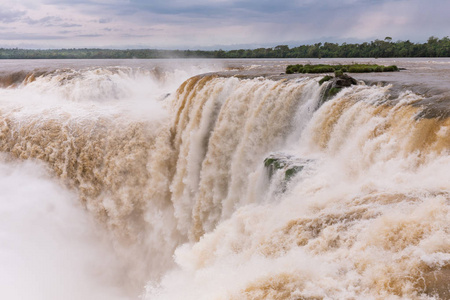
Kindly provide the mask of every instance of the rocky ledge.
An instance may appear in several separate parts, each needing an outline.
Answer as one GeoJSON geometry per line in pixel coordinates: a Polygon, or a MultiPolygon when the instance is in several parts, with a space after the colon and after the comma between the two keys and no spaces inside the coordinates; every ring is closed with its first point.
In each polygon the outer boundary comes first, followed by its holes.
{"type": "Polygon", "coordinates": [[[268,172],[269,178],[271,180],[275,173],[279,172],[283,172],[284,181],[288,181],[295,175],[303,170],[306,165],[310,164],[314,160],[299,158],[288,154],[277,152],[269,155],[264,161],[264,166],[268,172]]]}

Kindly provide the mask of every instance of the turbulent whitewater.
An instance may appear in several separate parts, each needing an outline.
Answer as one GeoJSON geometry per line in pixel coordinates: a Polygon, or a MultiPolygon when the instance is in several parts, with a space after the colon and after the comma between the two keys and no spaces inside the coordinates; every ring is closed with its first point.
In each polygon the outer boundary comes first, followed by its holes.
{"type": "Polygon", "coordinates": [[[318,83],[320,77],[292,76],[257,76],[255,63],[228,66],[226,62],[220,65],[202,64],[193,66],[88,66],[12,71],[1,74],[0,105],[0,173],[2,185],[0,196],[0,260],[5,267],[0,272],[0,280],[8,284],[0,291],[2,298],[16,299],[246,299],[450,299],[450,123],[446,93],[423,94],[398,84],[360,81],[323,103],[324,86],[318,83]],[[306,163],[295,173],[287,176],[284,169],[268,170],[264,159],[279,155],[306,163]]]}

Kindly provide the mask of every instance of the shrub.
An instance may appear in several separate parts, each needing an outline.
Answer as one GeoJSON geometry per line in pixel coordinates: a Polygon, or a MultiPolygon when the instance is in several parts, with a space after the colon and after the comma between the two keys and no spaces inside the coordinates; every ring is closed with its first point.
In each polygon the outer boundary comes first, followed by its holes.
{"type": "MultiPolygon", "coordinates": [[[[328,73],[337,71],[345,72],[357,73],[378,72],[386,72],[399,71],[398,67],[394,65],[390,66],[384,66],[372,64],[362,64],[340,65],[327,65],[323,64],[311,65],[291,65],[287,66],[286,71],[287,74],[298,73],[328,73]]],[[[336,74],[341,74],[340,72],[336,74]]]]}
{"type": "Polygon", "coordinates": [[[318,66],[311,69],[311,73],[325,73],[334,72],[334,67],[332,66],[328,66],[322,65],[324,66],[318,66]]]}
{"type": "Polygon", "coordinates": [[[345,73],[343,71],[339,69],[340,70],[335,70],[334,73],[335,77],[338,77],[343,75],[345,73]]]}
{"type": "Polygon", "coordinates": [[[295,65],[288,65],[286,69],[286,73],[288,74],[299,73],[302,71],[303,67],[303,65],[297,64],[295,65]]]}
{"type": "Polygon", "coordinates": [[[394,65],[390,66],[388,66],[383,68],[384,73],[385,72],[389,72],[398,71],[398,67],[394,65]]]}
{"type": "Polygon", "coordinates": [[[295,73],[294,70],[294,66],[290,65],[288,66],[287,66],[286,70],[286,74],[291,74],[295,73]]]}

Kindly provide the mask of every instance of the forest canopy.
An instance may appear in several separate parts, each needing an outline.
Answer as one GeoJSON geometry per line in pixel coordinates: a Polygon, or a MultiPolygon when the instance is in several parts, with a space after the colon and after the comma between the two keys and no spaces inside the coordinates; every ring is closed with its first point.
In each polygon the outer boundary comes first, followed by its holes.
{"type": "Polygon", "coordinates": [[[449,37],[439,38],[432,36],[424,43],[413,43],[409,41],[398,41],[394,42],[391,37],[387,37],[383,40],[377,40],[358,44],[344,43],[340,44],[327,42],[310,45],[303,45],[291,48],[287,45],[279,45],[272,48],[243,49],[226,51],[222,50],[207,51],[201,50],[169,50],[147,49],[129,49],[125,50],[111,49],[46,49],[42,50],[34,49],[4,48],[0,48],[0,59],[127,59],[136,58],[141,59],[164,58],[333,58],[404,57],[450,57],[450,41],[449,37]]]}

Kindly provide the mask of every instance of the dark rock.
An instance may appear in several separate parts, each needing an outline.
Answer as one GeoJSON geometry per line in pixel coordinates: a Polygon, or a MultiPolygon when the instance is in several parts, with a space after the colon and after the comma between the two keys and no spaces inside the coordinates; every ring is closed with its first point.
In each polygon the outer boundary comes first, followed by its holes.
{"type": "Polygon", "coordinates": [[[347,75],[348,74],[339,74],[339,76],[337,76],[327,81],[327,85],[326,87],[322,92],[318,107],[319,107],[325,102],[338,93],[342,88],[357,84],[357,80],[352,77],[347,75]]]}
{"type": "Polygon", "coordinates": [[[170,93],[166,93],[166,94],[159,96],[159,98],[157,98],[158,101],[162,101],[168,98],[171,94],[170,93]]]}
{"type": "Polygon", "coordinates": [[[357,83],[356,79],[355,79],[351,77],[346,74],[342,74],[332,79],[331,82],[332,85],[331,88],[339,88],[348,87],[352,85],[356,85],[357,83]]]}
{"type": "Polygon", "coordinates": [[[293,176],[302,171],[304,167],[313,161],[310,159],[306,159],[295,157],[295,156],[283,153],[271,153],[264,161],[264,165],[268,172],[269,178],[270,180],[276,172],[280,171],[284,172],[284,180],[289,181],[293,176]]]}

